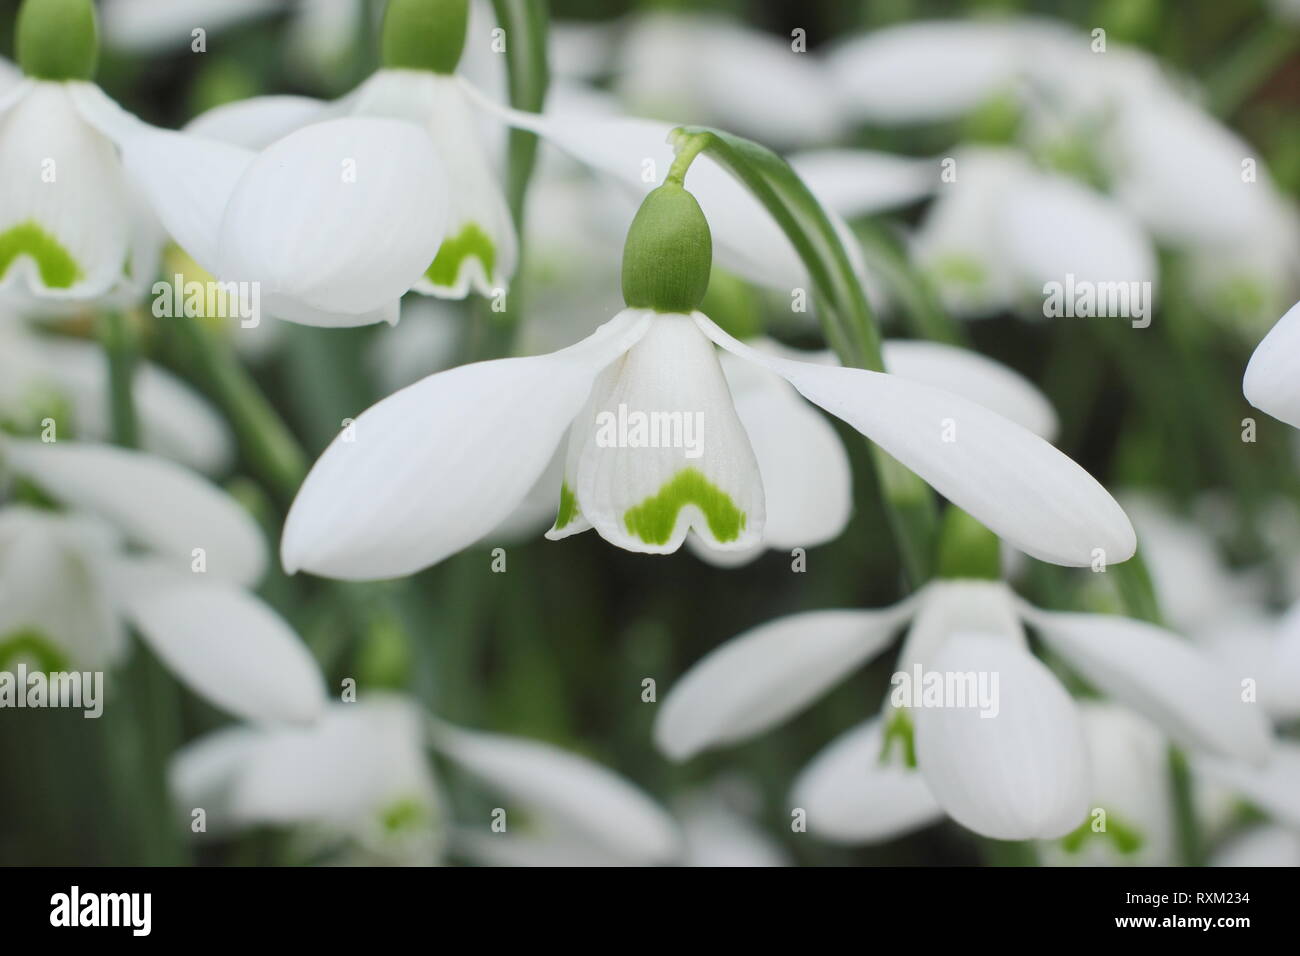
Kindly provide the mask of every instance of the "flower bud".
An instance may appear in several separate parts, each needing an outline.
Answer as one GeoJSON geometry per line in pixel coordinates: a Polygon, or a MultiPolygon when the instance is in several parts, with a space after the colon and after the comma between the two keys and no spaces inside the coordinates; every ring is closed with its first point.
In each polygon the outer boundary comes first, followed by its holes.
{"type": "Polygon", "coordinates": [[[712,261],[712,244],[709,226],[696,200],[681,184],[670,181],[652,191],[645,199],[632,222],[625,244],[622,268],[622,288],[625,301],[628,307],[653,309],[658,312],[689,313],[699,307],[708,288],[712,261]]]}
{"type": "Polygon", "coordinates": [[[422,70],[442,74],[452,74],[458,65],[465,45],[468,20],[468,0],[389,0],[383,21],[381,41],[381,61],[384,68],[422,70]]]}
{"type": "Polygon", "coordinates": [[[19,64],[28,76],[50,81],[87,80],[93,79],[98,59],[98,33],[93,0],[24,0],[16,19],[16,54],[19,64]]]}

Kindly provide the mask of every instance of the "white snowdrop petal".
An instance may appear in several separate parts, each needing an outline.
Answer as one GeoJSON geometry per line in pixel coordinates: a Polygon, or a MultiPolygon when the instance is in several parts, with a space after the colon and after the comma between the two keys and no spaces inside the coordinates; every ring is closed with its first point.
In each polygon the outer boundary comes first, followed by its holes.
{"type": "Polygon", "coordinates": [[[109,530],[82,516],[60,514],[12,504],[0,509],[0,644],[14,636],[33,631],[67,659],[71,668],[105,670],[120,659],[127,646],[127,636],[101,569],[119,545],[109,530]]]}
{"type": "Polygon", "coordinates": [[[943,674],[972,675],[997,682],[995,713],[976,706],[911,707],[918,765],[936,800],[956,821],[982,835],[1005,840],[1058,838],[1084,822],[1090,794],[1086,746],[1076,706],[1052,673],[1024,649],[1001,637],[961,632],[934,656],[930,670],[943,674]]]}
{"type": "Polygon", "coordinates": [[[882,354],[887,372],[903,378],[950,391],[994,411],[1049,441],[1053,440],[1058,430],[1057,415],[1049,400],[1034,384],[1010,368],[971,350],[934,342],[915,340],[893,340],[882,343],[882,354]]]}
{"type": "MultiPolygon", "coordinates": [[[[233,456],[233,439],[223,417],[204,399],[164,369],[143,362],[134,369],[133,390],[142,446],[149,452],[170,458],[206,473],[215,473],[227,467],[233,456]]],[[[52,385],[65,394],[73,407],[75,431],[79,437],[104,442],[111,437],[111,414],[104,400],[108,387],[108,369],[101,346],[95,343],[76,339],[37,338],[33,336],[7,341],[0,351],[0,374],[7,380],[0,390],[33,388],[52,385]]]]}
{"type": "Polygon", "coordinates": [[[1125,312],[1121,317],[1144,321],[1150,318],[1158,270],[1154,246],[1139,222],[1126,208],[1105,195],[1063,176],[1033,172],[1008,193],[998,219],[997,231],[1009,268],[1014,271],[1026,300],[1038,303],[1060,284],[1062,296],[1073,295],[1077,305],[1081,289],[1090,289],[1095,297],[1093,309],[1100,310],[1105,296],[1112,312],[1125,312]]]}
{"type": "Polygon", "coordinates": [[[1173,244],[1221,245],[1245,242],[1262,229],[1272,212],[1270,190],[1257,179],[1267,180],[1267,172],[1259,169],[1252,178],[1246,176],[1245,160],[1257,160],[1258,151],[1197,104],[1172,91],[1158,88],[1143,95],[1123,97],[1107,146],[1115,172],[1115,193],[1160,239],[1173,244]]]}
{"type": "Polygon", "coordinates": [[[1300,744],[1287,740],[1277,740],[1274,745],[1271,758],[1264,766],[1256,767],[1242,761],[1205,756],[1195,757],[1192,763],[1198,772],[1229,788],[1292,830],[1300,830],[1300,744]]]}
{"type": "Polygon", "coordinates": [[[780,377],[723,352],[722,365],[735,400],[735,410],[751,444],[761,478],[766,510],[766,526],[762,537],[766,546],[782,550],[820,545],[839,536],[846,527],[852,512],[852,474],[847,454],[837,433],[823,415],[812,408],[780,377]],[[750,370],[761,380],[753,383],[750,370]]]}
{"type": "Polygon", "coordinates": [[[257,155],[252,150],[187,134],[149,128],[139,128],[121,140],[122,160],[135,188],[145,197],[171,238],[204,269],[215,274],[219,266],[219,241],[221,224],[228,203],[238,183],[257,155]]]}
{"type": "Polygon", "coordinates": [[[168,787],[176,806],[187,820],[194,809],[201,809],[205,812],[206,833],[217,835],[229,832],[236,824],[231,805],[233,793],[244,770],[256,757],[256,750],[266,737],[261,728],[241,724],[225,727],[200,737],[186,745],[171,758],[167,770],[168,787]]]}
{"type": "Polygon", "coordinates": [[[470,289],[487,298],[507,287],[518,260],[517,241],[510,213],[476,129],[475,120],[461,80],[420,71],[379,70],[345,102],[353,114],[404,119],[420,125],[429,134],[445,166],[450,187],[445,241],[416,285],[416,290],[443,298],[462,299],[470,289]]]}
{"type": "Polygon", "coordinates": [[[836,738],[803,769],[792,786],[790,804],[806,811],[809,831],[820,838],[839,843],[874,843],[901,837],[944,818],[944,812],[930,792],[922,773],[892,761],[881,761],[884,747],[883,722],[878,716],[836,738]]]}
{"type": "Polygon", "coordinates": [[[831,210],[848,219],[871,215],[910,204],[931,194],[939,184],[939,164],[933,159],[918,159],[870,150],[824,149],[798,153],[787,158],[791,166],[826,209],[831,210]]]}
{"type": "Polygon", "coordinates": [[[259,581],[266,568],[266,548],[261,530],[250,514],[229,496],[202,477],[173,462],[146,453],[86,442],[46,442],[8,439],[0,444],[0,454],[6,467],[27,478],[64,505],[89,511],[112,523],[134,541],[174,560],[181,566],[190,566],[201,557],[207,574],[247,586],[259,581]]]}
{"type": "Polygon", "coordinates": [[[133,207],[114,145],[109,139],[82,118],[69,93],[70,84],[29,80],[10,94],[0,115],[0,243],[7,249],[0,278],[0,290],[46,298],[81,299],[104,295],[125,278],[134,222],[133,207]]]}
{"type": "Polygon", "coordinates": [[[1233,675],[1220,668],[1191,645],[1162,629],[1144,622],[1113,615],[1042,611],[1021,603],[1025,619],[1039,631],[1044,641],[1092,684],[1153,721],[1174,740],[1189,747],[1257,763],[1268,760],[1272,733],[1260,705],[1242,700],[1242,689],[1233,675]]]}
{"type": "Polygon", "coordinates": [[[883,651],[913,606],[906,601],[884,610],[830,610],[801,613],[772,620],[732,639],[708,654],[677,681],[659,707],[654,728],[655,741],[660,750],[676,760],[684,760],[708,748],[742,741],[778,724],[807,707],[852,670],[883,651]]]}
{"type": "Polygon", "coordinates": [[[439,561],[480,539],[513,512],[546,467],[564,434],[585,402],[598,373],[640,338],[651,320],[649,313],[628,309],[582,342],[550,355],[478,363],[435,374],[393,395],[366,411],[330,445],[307,477],[288,515],[280,554],[285,568],[347,579],[370,579],[406,575],[439,561]]]}
{"type": "Polygon", "coordinates": [[[316,662],[293,629],[261,599],[232,584],[163,567],[133,562],[112,572],[125,616],[170,670],[202,696],[228,712],[247,720],[304,723],[317,719],[325,707],[324,682],[316,662]]]}
{"type": "Polygon", "coordinates": [[[665,811],[638,788],[602,766],[551,745],[522,738],[471,731],[440,725],[434,733],[434,746],[450,760],[544,821],[552,821],[565,831],[583,834],[596,844],[642,865],[671,862],[681,852],[681,838],[675,823],[665,811]]]}
{"type": "Polygon", "coordinates": [[[828,64],[845,108],[857,119],[870,122],[901,123],[941,121],[959,117],[1010,86],[1019,67],[1019,32],[1006,23],[953,20],[912,22],[882,29],[849,40],[829,53],[828,64]]]}
{"type": "Polygon", "coordinates": [[[327,118],[332,112],[330,104],[313,98],[293,95],[269,95],[226,103],[209,109],[186,124],[184,133],[255,151],[259,151],[301,127],[327,118]]]}
{"type": "Polygon", "coordinates": [[[1300,867],[1300,836],[1286,827],[1268,824],[1260,824],[1231,839],[1215,851],[1207,865],[1217,867],[1300,867]]]}
{"type": "MultiPolygon", "coordinates": [[[[471,92],[474,100],[512,125],[536,133],[577,160],[607,176],[638,200],[661,182],[670,167],[674,154],[667,137],[677,124],[639,118],[610,117],[587,114],[534,114],[508,110],[471,92]]],[[[699,203],[709,223],[718,264],[760,285],[784,291],[797,287],[808,288],[809,276],[792,244],[759,201],[708,156],[700,156],[691,166],[686,185],[699,203]]],[[[855,243],[848,250],[859,272],[865,271],[855,243]]],[[[829,211],[832,221],[842,227],[839,217],[829,211]]]]}
{"type": "Polygon", "coordinates": [[[857,369],[820,366],[768,356],[737,341],[698,312],[694,316],[707,335],[725,349],[785,377],[804,397],[846,421],[932,485],[936,490],[1018,548],[1039,559],[1069,566],[1089,566],[1100,549],[1109,562],[1125,561],[1137,549],[1133,529],[1119,505],[1083,468],[1034,433],[958,395],[896,376],[857,369]]]}
{"type": "Polygon", "coordinates": [[[448,183],[443,165],[428,136],[412,123],[384,119],[344,118],[309,125],[276,142],[254,159],[235,187],[222,217],[216,274],[223,280],[258,281],[267,311],[297,322],[307,321],[302,313],[279,308],[280,302],[328,313],[375,320],[376,311],[394,302],[415,285],[438,251],[446,226],[448,183]]]}
{"type": "Polygon", "coordinates": [[[324,708],[319,720],[307,727],[279,726],[264,729],[264,738],[241,773],[231,797],[232,812],[245,824],[326,824],[362,835],[376,816],[391,807],[409,804],[433,815],[439,813],[440,795],[425,752],[424,713],[406,698],[386,693],[373,693],[353,703],[336,702],[324,708]]]}
{"type": "Polygon", "coordinates": [[[723,550],[750,547],[761,539],[764,523],[764,495],[757,465],[719,365],[716,351],[688,315],[656,314],[644,336],[618,360],[611,387],[585,429],[573,492],[582,515],[603,538],[627,550],[651,553],[672,553],[682,544],[691,529],[708,545],[723,550]]]}
{"type": "Polygon", "coordinates": [[[1168,866],[1176,864],[1176,841],[1166,739],[1153,725],[1124,707],[1098,700],[1078,701],[1090,758],[1091,775],[1089,827],[1069,840],[1041,844],[1040,849],[1044,865],[1123,865],[1168,866]],[[1105,829],[1094,830],[1091,823],[1104,820],[1105,829]]]}
{"type": "Polygon", "coordinates": [[[1246,369],[1243,381],[1243,393],[1251,405],[1294,427],[1300,428],[1300,302],[1291,307],[1256,348],[1246,369]]]}

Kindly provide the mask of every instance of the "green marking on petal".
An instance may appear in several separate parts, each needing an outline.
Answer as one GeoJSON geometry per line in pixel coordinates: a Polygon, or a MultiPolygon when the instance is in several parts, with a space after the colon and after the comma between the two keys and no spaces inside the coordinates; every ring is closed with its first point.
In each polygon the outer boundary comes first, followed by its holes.
{"type": "Polygon", "coordinates": [[[11,671],[20,660],[29,660],[34,662],[39,670],[47,672],[65,672],[71,670],[69,660],[64,653],[42,634],[30,629],[13,633],[0,639],[0,670],[11,671]]]}
{"type": "Polygon", "coordinates": [[[565,481],[561,489],[559,509],[555,521],[555,529],[559,530],[564,528],[579,516],[579,510],[574,492],[565,481]]]}
{"type": "Polygon", "coordinates": [[[16,260],[26,255],[37,263],[41,279],[48,288],[69,288],[83,276],[75,259],[57,240],[33,221],[29,220],[11,227],[0,235],[0,276],[4,275],[16,260]]]}
{"type": "Polygon", "coordinates": [[[629,532],[649,544],[662,545],[668,541],[676,524],[679,511],[686,505],[694,505],[702,511],[712,534],[720,543],[735,540],[746,525],[747,515],[738,508],[727,494],[708,481],[701,472],[692,467],[679,472],[655,494],[625,513],[624,520],[629,532]]]}
{"type": "Polygon", "coordinates": [[[466,259],[472,257],[479,260],[490,282],[495,262],[495,245],[486,232],[475,223],[467,223],[458,235],[444,240],[435,259],[426,271],[425,276],[437,286],[454,286],[466,259]]]}
{"type": "Polygon", "coordinates": [[[383,808],[380,813],[381,825],[386,833],[394,834],[415,829],[423,824],[428,816],[425,806],[419,801],[413,798],[405,798],[397,801],[383,808]]]}
{"type": "Polygon", "coordinates": [[[885,728],[879,762],[886,763],[896,741],[902,746],[905,766],[915,770],[917,763],[913,724],[906,709],[898,708],[892,714],[885,728]]]}
{"type": "Polygon", "coordinates": [[[1109,837],[1120,855],[1130,855],[1135,853],[1142,847],[1144,840],[1140,832],[1115,818],[1113,814],[1107,814],[1105,829],[1100,831],[1094,830],[1091,817],[1060,840],[1063,848],[1067,853],[1076,854],[1080,852],[1088,838],[1094,835],[1102,839],[1109,837]]]}
{"type": "Polygon", "coordinates": [[[958,255],[951,255],[935,261],[932,271],[935,278],[939,281],[976,289],[984,285],[987,278],[985,270],[979,262],[973,259],[958,255]]]}

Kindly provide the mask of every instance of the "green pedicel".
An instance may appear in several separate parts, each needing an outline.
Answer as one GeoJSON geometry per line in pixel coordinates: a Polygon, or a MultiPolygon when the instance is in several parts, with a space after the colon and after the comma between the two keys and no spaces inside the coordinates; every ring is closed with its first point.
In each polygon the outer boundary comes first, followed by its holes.
{"type": "Polygon", "coordinates": [[[75,259],[58,241],[33,221],[28,220],[14,226],[0,234],[0,276],[4,275],[15,261],[24,256],[30,257],[37,263],[41,279],[48,288],[69,288],[82,278],[82,273],[75,259]]]}
{"type": "Polygon", "coordinates": [[[495,263],[495,246],[485,231],[474,222],[465,225],[459,234],[443,242],[435,259],[426,271],[425,276],[436,285],[443,287],[455,286],[463,263],[469,257],[477,258],[483,266],[485,274],[490,283],[495,263]]]}
{"type": "Polygon", "coordinates": [[[676,525],[679,511],[686,505],[694,505],[703,511],[712,535],[720,542],[734,541],[746,525],[746,514],[737,507],[726,493],[709,482],[701,472],[692,467],[679,472],[655,494],[625,513],[624,522],[629,532],[648,544],[662,545],[668,542],[676,525]]]}

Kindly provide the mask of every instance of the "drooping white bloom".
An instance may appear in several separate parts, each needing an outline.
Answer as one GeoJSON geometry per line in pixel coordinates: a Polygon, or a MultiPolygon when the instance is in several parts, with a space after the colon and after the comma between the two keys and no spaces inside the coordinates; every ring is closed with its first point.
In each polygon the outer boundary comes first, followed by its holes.
{"type": "MultiPolygon", "coordinates": [[[[189,131],[231,143],[264,146],[270,137],[278,137],[308,124],[339,116],[388,118],[407,122],[423,131],[432,140],[448,183],[446,206],[440,222],[445,222],[445,238],[414,286],[416,292],[451,299],[463,299],[471,289],[483,296],[498,295],[506,289],[518,261],[517,239],[510,212],[477,128],[479,119],[467,93],[468,81],[451,73],[461,56],[458,48],[453,57],[440,58],[431,53],[428,63],[400,56],[374,73],[356,89],[333,104],[299,97],[272,96],[255,98],[220,107],[196,119],[189,131]]],[[[392,21],[384,24],[384,47],[390,49],[390,34],[401,30],[405,11],[400,9],[392,21]]],[[[447,31],[465,30],[466,24],[445,23],[447,31]]],[[[414,209],[405,215],[416,218],[414,209]]]]}
{"type": "Polygon", "coordinates": [[[851,671],[883,652],[902,623],[911,622],[884,715],[837,743],[810,767],[795,788],[794,804],[809,810],[809,828],[843,840],[881,839],[924,825],[943,811],[972,830],[1000,839],[1058,838],[1082,824],[1091,794],[1087,751],[1077,708],[1055,676],[1030,653],[1023,626],[1032,626],[1047,647],[1096,688],[1152,720],[1175,741],[1197,750],[1258,762],[1269,759],[1271,734],[1262,713],[1240,699],[1235,682],[1187,644],[1155,626],[1115,616],[1040,611],[1018,600],[1003,582],[978,580],[938,580],[898,605],[880,611],[816,611],[777,619],[729,641],[704,658],[675,685],[656,715],[655,738],[661,750],[680,761],[707,748],[748,739],[798,713],[851,671]],[[893,697],[919,670],[922,675],[983,675],[997,690],[976,704],[893,697]]]}
{"type": "Polygon", "coordinates": [[[1174,864],[1176,855],[1175,825],[1168,768],[1167,741],[1150,723],[1126,709],[1103,701],[1085,700],[1079,703],[1091,770],[1088,814],[1079,828],[1057,841],[1040,844],[1039,851],[1045,865],[1102,865],[1165,866],[1174,864]]]}
{"type": "Polygon", "coordinates": [[[133,182],[150,201],[170,235],[200,266],[223,282],[256,283],[262,310],[275,317],[317,326],[348,326],[397,321],[401,296],[417,283],[440,246],[447,215],[447,184],[440,160],[428,136],[408,122],[370,118],[344,118],[312,123],[279,139],[260,152],[190,134],[161,131],[134,122],[119,138],[133,182]]]}
{"type": "Polygon", "coordinates": [[[0,96],[0,297],[26,310],[56,310],[70,303],[92,300],[113,306],[128,303],[142,295],[156,268],[158,235],[156,222],[130,189],[113,135],[120,110],[96,85],[86,82],[27,78],[0,96]]]}
{"type": "MultiPolygon", "coordinates": [[[[69,404],[72,434],[81,439],[108,441],[111,431],[110,414],[103,397],[108,394],[108,368],[100,345],[79,339],[37,336],[16,322],[0,321],[0,415],[21,417],[29,407],[36,408],[46,395],[69,404]]],[[[142,362],[136,367],[132,382],[142,448],[211,475],[228,468],[233,455],[233,440],[227,424],[208,402],[161,367],[142,362]]]]}
{"type": "Polygon", "coordinates": [[[431,865],[441,862],[449,848],[455,855],[511,864],[517,849],[552,865],[567,862],[546,852],[555,841],[575,839],[599,859],[608,855],[641,865],[669,862],[680,852],[680,836],[670,817],[635,787],[604,768],[554,747],[522,738],[463,730],[429,718],[413,701],[398,695],[378,692],[355,703],[334,703],[316,726],[307,729],[234,727],[216,732],[189,745],[174,761],[169,778],[181,808],[204,807],[214,834],[260,825],[294,827],[306,842],[303,853],[327,853],[344,862],[378,862],[431,865]],[[495,829],[493,814],[472,821],[451,812],[427,758],[430,747],[504,800],[504,832],[495,829]]]}
{"type": "Polygon", "coordinates": [[[96,667],[111,665],[122,657],[126,624],[135,629],[164,664],[195,691],[227,711],[252,720],[311,721],[324,704],[323,682],[314,660],[288,624],[249,591],[267,566],[264,540],[254,520],[228,496],[181,466],[138,452],[80,442],[51,443],[5,438],[0,444],[0,465],[9,476],[21,477],[73,512],[61,513],[12,503],[0,510],[0,644],[17,636],[59,659],[96,667]]]}
{"type": "Polygon", "coordinates": [[[1300,357],[1300,301],[1290,308],[1258,346],[1252,355],[1244,375],[1243,390],[1245,397],[1253,406],[1294,427],[1300,428],[1300,357]]]}
{"type": "Polygon", "coordinates": [[[630,550],[657,553],[676,551],[690,529],[708,546],[724,550],[747,550],[762,540],[766,502],[755,456],[718,363],[714,345],[783,378],[807,399],[848,422],[1020,550],[1060,564],[1087,565],[1098,547],[1114,562],[1131,557],[1135,544],[1130,525],[1111,497],[1080,467],[1033,433],[966,399],[898,376],[798,362],[766,354],[735,340],[700,313],[682,316],[629,308],[580,343],[549,355],[479,363],[436,374],[386,399],[359,417],[349,434],[336,440],[312,469],[290,511],[281,547],[284,567],[354,580],[409,574],[472,544],[508,516],[537,480],[568,432],[565,483],[553,538],[593,526],[605,540],[630,550]],[[671,433],[647,432],[649,417],[632,421],[628,412],[653,413],[671,433]]]}
{"type": "Polygon", "coordinates": [[[1070,178],[1034,168],[1018,150],[969,147],[951,158],[954,178],[941,183],[912,243],[920,266],[931,276],[946,304],[963,315],[981,315],[1007,308],[1025,306],[1041,315],[1048,284],[1068,282],[1105,288],[1157,282],[1155,249],[1135,218],[1110,198],[1070,178]]]}

